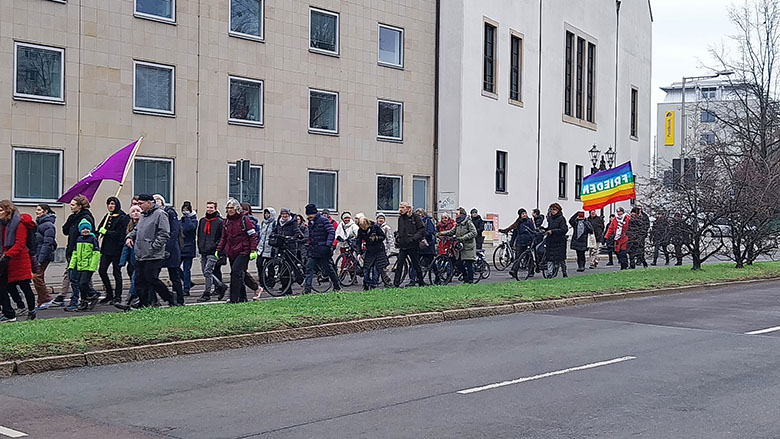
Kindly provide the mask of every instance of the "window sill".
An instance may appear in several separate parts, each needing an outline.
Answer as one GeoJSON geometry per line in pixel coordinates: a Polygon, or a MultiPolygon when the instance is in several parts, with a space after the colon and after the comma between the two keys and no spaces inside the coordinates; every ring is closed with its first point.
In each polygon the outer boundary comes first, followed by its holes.
{"type": "Polygon", "coordinates": [[[562,121],[564,122],[594,131],[597,131],[597,125],[596,123],[585,121],[587,120],[578,119],[575,117],[564,114],[562,116],[562,121]]]}
{"type": "Polygon", "coordinates": [[[524,103],[523,102],[518,100],[514,100],[510,98],[508,101],[509,104],[512,105],[522,108],[524,107],[524,103]]]}
{"type": "Polygon", "coordinates": [[[65,100],[51,99],[43,97],[25,96],[21,96],[15,95],[13,98],[14,100],[19,101],[51,104],[58,105],[66,105],[65,100]]]}
{"type": "Polygon", "coordinates": [[[495,191],[495,194],[502,195],[509,195],[509,192],[507,191],[495,191]]]}
{"type": "Polygon", "coordinates": [[[170,19],[162,17],[136,12],[133,14],[135,18],[137,18],[167,24],[175,26],[177,24],[175,19],[170,19]]]}
{"type": "Polygon", "coordinates": [[[385,67],[398,70],[404,70],[404,65],[399,65],[388,63],[383,62],[378,60],[377,64],[378,66],[385,67]]]}
{"type": "Polygon", "coordinates": [[[57,199],[24,199],[12,198],[13,203],[18,206],[36,206],[39,204],[44,203],[49,204],[50,207],[61,207],[65,204],[57,202],[57,199]]]}
{"type": "Polygon", "coordinates": [[[151,116],[155,116],[171,118],[176,118],[175,113],[168,113],[149,110],[135,109],[134,107],[133,112],[135,114],[146,115],[151,116]]]}
{"type": "Polygon", "coordinates": [[[485,97],[492,98],[490,99],[498,100],[498,95],[495,93],[490,92],[483,90],[481,90],[481,95],[485,97]]]}
{"type": "Polygon", "coordinates": [[[567,201],[568,201],[568,197],[560,197],[559,195],[558,200],[567,201]]]}
{"type": "Polygon", "coordinates": [[[257,36],[230,31],[229,32],[229,36],[234,37],[240,39],[248,40],[261,43],[265,43],[264,36],[257,36]]]}
{"type": "Polygon", "coordinates": [[[403,138],[393,138],[389,137],[377,136],[377,141],[392,143],[402,144],[403,142],[403,138]]]}
{"type": "Polygon", "coordinates": [[[328,56],[336,58],[340,58],[340,54],[337,52],[333,52],[309,47],[309,52],[328,56]]]}
{"type": "Polygon", "coordinates": [[[339,133],[336,131],[326,131],[309,128],[308,131],[309,134],[320,135],[335,137],[339,137],[339,133]]]}
{"type": "Polygon", "coordinates": [[[639,140],[640,139],[636,136],[629,136],[629,139],[633,141],[638,142],[639,140]]]}
{"type": "Polygon", "coordinates": [[[228,122],[229,125],[244,126],[258,128],[264,128],[264,123],[260,122],[245,121],[241,120],[229,119],[228,122]]]}

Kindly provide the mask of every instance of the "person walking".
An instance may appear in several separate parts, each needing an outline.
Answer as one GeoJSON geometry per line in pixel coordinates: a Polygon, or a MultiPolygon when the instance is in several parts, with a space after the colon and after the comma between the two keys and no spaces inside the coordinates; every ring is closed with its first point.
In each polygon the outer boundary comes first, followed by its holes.
{"type": "Polygon", "coordinates": [[[683,262],[683,246],[689,243],[689,237],[688,228],[680,213],[676,212],[669,226],[670,234],[670,241],[674,248],[674,252],[676,261],[675,266],[681,266],[683,262]]]}
{"type": "Polygon", "coordinates": [[[253,222],[243,211],[239,202],[233,198],[229,198],[226,204],[226,218],[221,238],[217,248],[217,253],[225,255],[228,259],[231,271],[230,292],[229,303],[238,303],[247,301],[245,282],[246,275],[249,262],[257,259],[258,236],[253,222]]]}
{"type": "MultiPolygon", "coordinates": [[[[390,257],[394,255],[397,256],[398,251],[395,246],[395,238],[391,227],[387,222],[384,214],[377,214],[376,223],[382,230],[386,237],[385,242],[384,240],[385,251],[388,257],[388,262],[390,257]]],[[[388,272],[392,272],[392,266],[388,265],[380,276],[382,279],[385,287],[388,288],[392,286],[392,281],[389,276],[388,272]]]]}
{"type": "Polygon", "coordinates": [[[196,238],[198,226],[197,214],[194,210],[190,201],[185,201],[182,206],[181,211],[180,223],[182,239],[181,252],[183,294],[185,297],[190,296],[190,292],[192,285],[192,281],[191,272],[193,260],[196,255],[196,238]]]}
{"type": "MultiPolygon", "coordinates": [[[[608,261],[605,266],[610,266],[614,265],[614,260],[613,256],[617,254],[615,252],[615,247],[614,238],[609,238],[604,237],[603,239],[608,252],[608,261]]],[[[611,224],[612,220],[617,216],[614,214],[610,214],[607,224],[611,224]]],[[[606,233],[606,228],[605,231],[606,233]]]]}
{"type": "Polygon", "coordinates": [[[45,280],[45,273],[50,263],[54,261],[55,252],[57,248],[55,223],[57,218],[48,204],[43,203],[36,206],[36,249],[35,256],[40,267],[37,273],[33,273],[33,284],[37,294],[37,310],[44,310],[49,308],[53,301],[53,288],[47,287],[45,280]]]}
{"type": "MultiPolygon", "coordinates": [[[[537,233],[535,222],[528,216],[526,209],[522,208],[518,210],[518,217],[514,223],[505,229],[499,229],[499,233],[507,233],[512,232],[513,238],[515,255],[519,256],[529,248],[534,245],[537,233]]],[[[535,268],[531,260],[531,266],[527,267],[527,277],[533,277],[535,273],[535,268]]],[[[514,263],[510,270],[510,275],[515,278],[517,268],[514,263]]]]}
{"type": "MultiPolygon", "coordinates": [[[[260,224],[260,229],[258,235],[258,257],[256,261],[256,265],[259,279],[263,282],[263,273],[265,262],[271,259],[275,256],[275,249],[269,244],[269,239],[274,233],[276,226],[276,210],[272,207],[263,209],[263,219],[260,224]]],[[[265,273],[273,277],[276,273],[265,273]]],[[[263,288],[267,288],[264,284],[263,288]]]]}
{"type": "Polygon", "coordinates": [[[199,220],[197,234],[197,245],[200,258],[201,268],[204,278],[205,285],[203,295],[197,300],[200,302],[206,302],[210,300],[212,289],[217,295],[217,300],[222,300],[227,289],[222,281],[221,268],[219,264],[219,259],[216,255],[217,251],[217,247],[221,239],[223,233],[224,223],[217,208],[217,203],[214,201],[207,201],[206,205],[205,216],[199,220]]]}
{"type": "MultiPolygon", "coordinates": [[[[398,231],[396,242],[399,252],[397,259],[399,268],[408,257],[411,263],[411,267],[418,273],[422,272],[419,259],[419,248],[420,242],[425,236],[425,227],[420,218],[412,213],[412,209],[409,203],[405,202],[401,202],[399,208],[398,231]]],[[[402,270],[396,270],[393,284],[396,288],[400,287],[402,274],[402,270]]],[[[422,276],[418,276],[416,281],[419,286],[425,286],[422,276]]],[[[415,281],[410,279],[410,285],[415,281]]]]}
{"type": "Polygon", "coordinates": [[[670,225],[663,212],[659,212],[652,226],[650,237],[654,248],[653,255],[653,260],[651,265],[656,266],[659,255],[662,252],[665,259],[665,265],[669,265],[670,261],[670,256],[668,251],[668,247],[670,242],[670,225]]]}
{"type": "Polygon", "coordinates": [[[121,303],[123,291],[122,274],[120,263],[121,255],[125,240],[127,227],[130,219],[122,210],[120,200],[115,197],[109,197],[106,202],[107,212],[98,226],[98,236],[102,239],[100,247],[100,258],[98,272],[106,293],[104,298],[99,301],[100,304],[113,304],[117,302],[121,303]],[[113,287],[107,272],[111,265],[115,284],[113,287]]]}
{"type": "MultiPolygon", "coordinates": [[[[159,278],[160,271],[165,266],[167,257],[166,252],[167,243],[171,237],[169,216],[156,202],[152,195],[146,194],[139,194],[139,205],[143,212],[136,226],[127,236],[126,245],[134,249],[136,258],[136,291],[139,298],[138,308],[152,306],[156,300],[156,294],[171,306],[176,306],[176,298],[159,278]]],[[[122,304],[115,304],[119,309],[130,310],[129,306],[122,304]]]]}
{"type": "Polygon", "coordinates": [[[614,241],[614,251],[616,254],[622,270],[629,269],[629,264],[627,252],[629,240],[628,233],[631,227],[631,218],[627,215],[622,207],[618,207],[616,216],[611,220],[606,233],[605,238],[614,241]]]}
{"type": "Polygon", "coordinates": [[[317,211],[316,205],[312,204],[308,204],[305,208],[305,212],[309,223],[309,233],[308,254],[303,294],[310,294],[312,289],[312,283],[315,269],[318,265],[322,272],[331,280],[334,291],[341,291],[340,283],[332,262],[333,243],[335,240],[335,230],[331,222],[323,215],[317,211]]]}
{"type": "Polygon", "coordinates": [[[464,276],[464,283],[470,284],[474,282],[474,271],[473,264],[476,259],[476,246],[477,230],[464,207],[459,207],[456,212],[456,224],[455,228],[437,234],[440,236],[454,236],[461,245],[458,255],[458,259],[456,263],[458,268],[464,276]]]}
{"type": "Polygon", "coordinates": [[[24,294],[26,302],[27,320],[33,320],[37,317],[36,310],[35,297],[31,287],[32,271],[32,262],[28,240],[35,232],[35,223],[29,214],[20,214],[15,205],[9,200],[1,200],[0,205],[0,306],[3,314],[0,318],[0,322],[15,322],[18,314],[11,304],[10,293],[18,288],[24,294]]]}
{"type": "Polygon", "coordinates": [[[566,259],[567,255],[566,244],[568,227],[560,205],[558,203],[554,203],[549,206],[549,215],[547,219],[547,249],[546,249],[548,265],[548,269],[551,277],[556,277],[558,272],[559,267],[564,278],[568,277],[567,272],[566,259]]]}
{"type": "Polygon", "coordinates": [[[477,232],[476,241],[476,249],[481,251],[483,247],[484,239],[483,233],[485,230],[485,222],[479,214],[477,209],[473,208],[470,212],[472,222],[477,232]]]}
{"type": "MultiPolygon", "coordinates": [[[[425,228],[425,234],[424,241],[421,241],[419,247],[420,263],[421,267],[429,267],[436,255],[437,229],[433,220],[424,209],[419,208],[415,210],[415,214],[420,218],[425,228]]],[[[413,286],[417,273],[412,267],[410,273],[410,281],[409,286],[413,286]]]]}
{"type": "Polygon", "coordinates": [[[589,252],[590,268],[594,269],[598,266],[600,257],[599,256],[602,242],[604,238],[605,228],[604,219],[593,210],[589,212],[588,220],[594,233],[588,236],[589,242],[588,246],[589,252]]]}
{"type": "MultiPolygon", "coordinates": [[[[456,224],[455,220],[452,219],[449,214],[445,213],[441,213],[441,218],[437,226],[437,233],[445,232],[455,228],[456,224]]],[[[439,240],[437,248],[437,255],[442,255],[447,254],[450,248],[453,244],[452,241],[446,240],[439,240]]]]}
{"type": "MultiPolygon", "coordinates": [[[[298,224],[296,217],[286,208],[282,208],[278,219],[274,229],[273,234],[285,238],[286,249],[293,254],[297,254],[300,240],[304,237],[298,224]]],[[[282,280],[279,285],[283,289],[285,284],[291,287],[292,282],[287,281],[291,273],[282,273],[282,280]]],[[[281,291],[285,294],[291,294],[291,291],[281,291]]],[[[259,300],[260,293],[255,295],[259,300]]]]}
{"type": "Polygon", "coordinates": [[[173,207],[167,206],[164,197],[159,194],[154,194],[153,197],[158,207],[162,209],[168,216],[169,222],[170,236],[166,244],[166,258],[162,266],[167,269],[169,278],[175,297],[175,306],[184,305],[184,300],[181,264],[181,247],[182,243],[181,226],[177,213],[173,207]]]}
{"type": "Polygon", "coordinates": [[[363,248],[364,244],[366,249],[362,252],[364,273],[363,280],[363,290],[365,291],[378,287],[379,281],[378,275],[381,274],[386,284],[389,280],[385,270],[389,263],[384,244],[386,237],[385,233],[380,226],[364,217],[358,220],[359,229],[357,238],[358,242],[358,248],[363,248]]]}
{"type": "Polygon", "coordinates": [[[302,237],[299,243],[297,252],[297,256],[302,262],[305,267],[306,259],[307,251],[306,247],[308,243],[309,232],[307,222],[301,214],[296,214],[295,216],[297,220],[298,225],[300,229],[302,237]]]}
{"type": "MultiPolygon", "coordinates": [[[[334,229],[335,232],[337,232],[339,224],[337,221],[332,218],[328,209],[323,209],[321,214],[329,221],[334,229]]],[[[334,251],[337,246],[338,242],[334,236],[334,239],[332,244],[334,251]]]]}
{"type": "Polygon", "coordinates": [[[577,272],[581,272],[585,271],[586,261],[586,251],[588,251],[589,245],[589,238],[593,236],[594,231],[590,221],[585,217],[585,213],[582,211],[578,211],[570,218],[569,223],[571,225],[573,232],[570,246],[576,252],[578,265],[577,272]]]}
{"type": "MultiPolygon", "coordinates": [[[[133,248],[127,246],[125,241],[120,259],[120,266],[124,267],[126,266],[127,273],[130,280],[129,294],[126,305],[137,305],[139,300],[135,287],[135,264],[136,266],[135,252],[133,248]]],[[[130,233],[136,226],[142,213],[140,206],[136,205],[131,206],[128,213],[130,221],[126,230],[126,235],[130,233]]],[[[115,301],[114,306],[122,305],[121,301],[115,301]]]]}
{"type": "Polygon", "coordinates": [[[630,216],[630,223],[631,225],[627,233],[628,239],[628,245],[629,269],[635,269],[637,264],[647,266],[647,264],[644,260],[644,242],[646,234],[645,231],[646,229],[638,208],[634,207],[631,211],[630,216]]]}
{"type": "MultiPolygon", "coordinates": [[[[80,195],[73,198],[70,204],[71,215],[67,219],[62,228],[62,233],[67,236],[66,259],[68,268],[70,265],[70,259],[76,248],[76,241],[80,235],[79,226],[82,220],[87,219],[94,231],[95,220],[90,210],[90,203],[86,197],[80,195]]],[[[79,305],[79,275],[77,271],[68,269],[68,282],[71,293],[71,297],[69,305],[64,309],[67,311],[76,311],[79,305]]],[[[67,290],[63,286],[62,295],[67,290]]],[[[57,297],[54,302],[58,302],[57,297]]],[[[65,297],[62,297],[63,302],[65,297]]]]}
{"type": "Polygon", "coordinates": [[[98,238],[93,233],[91,225],[88,220],[84,219],[79,225],[79,236],[76,243],[76,248],[71,258],[69,265],[69,269],[74,270],[78,273],[78,285],[81,297],[81,301],[77,310],[80,311],[92,310],[98,302],[99,294],[92,286],[91,280],[94,272],[98,270],[102,260],[98,238]]]}

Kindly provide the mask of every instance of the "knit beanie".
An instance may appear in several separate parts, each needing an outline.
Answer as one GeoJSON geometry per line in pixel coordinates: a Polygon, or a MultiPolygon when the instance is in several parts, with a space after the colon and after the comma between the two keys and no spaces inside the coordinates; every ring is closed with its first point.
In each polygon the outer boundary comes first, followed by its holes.
{"type": "Polygon", "coordinates": [[[92,227],[90,223],[87,219],[82,219],[78,227],[79,233],[80,233],[85,229],[89,229],[87,230],[92,231],[92,227]]]}
{"type": "Polygon", "coordinates": [[[317,210],[316,205],[312,204],[308,204],[307,206],[306,204],[305,211],[306,215],[308,215],[317,214],[317,210]]]}

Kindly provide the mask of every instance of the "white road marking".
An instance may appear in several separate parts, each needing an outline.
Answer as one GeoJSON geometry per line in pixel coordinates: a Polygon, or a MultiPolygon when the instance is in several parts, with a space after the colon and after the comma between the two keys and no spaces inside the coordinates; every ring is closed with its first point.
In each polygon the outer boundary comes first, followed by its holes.
{"type": "Polygon", "coordinates": [[[570,368],[518,379],[496,383],[458,391],[457,393],[464,395],[511,385],[550,377],[572,372],[590,369],[598,367],[605,366],[636,359],[638,357],[630,356],[625,356],[618,358],[584,365],[570,368]]]}
{"type": "Polygon", "coordinates": [[[22,432],[11,429],[6,427],[0,426],[0,435],[2,435],[13,438],[17,438],[24,437],[28,436],[28,435],[22,432]]]}
{"type": "Polygon", "coordinates": [[[778,331],[780,331],[780,326],[775,326],[777,327],[773,327],[754,331],[746,332],[745,335],[756,335],[768,333],[778,331]]]}

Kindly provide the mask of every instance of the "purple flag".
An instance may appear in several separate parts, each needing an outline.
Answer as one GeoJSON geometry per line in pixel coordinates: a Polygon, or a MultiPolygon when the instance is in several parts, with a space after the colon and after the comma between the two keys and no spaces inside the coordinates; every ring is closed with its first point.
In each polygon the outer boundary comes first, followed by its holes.
{"type": "Polygon", "coordinates": [[[63,203],[68,203],[74,198],[79,195],[83,195],[91,202],[100,185],[103,180],[111,180],[123,183],[128,164],[135,151],[138,141],[137,140],[124,147],[109,157],[97,166],[62,195],[57,201],[63,203]]]}

